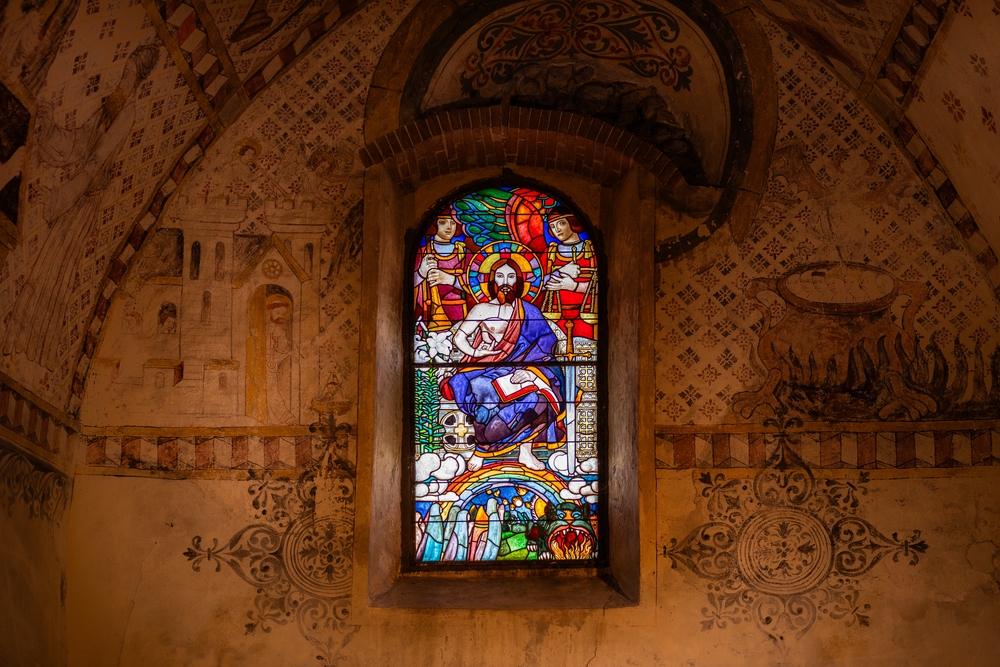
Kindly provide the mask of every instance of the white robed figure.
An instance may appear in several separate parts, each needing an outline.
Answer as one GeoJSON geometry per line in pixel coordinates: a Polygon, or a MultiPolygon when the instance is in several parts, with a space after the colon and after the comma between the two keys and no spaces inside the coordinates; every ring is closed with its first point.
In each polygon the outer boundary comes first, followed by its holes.
{"type": "Polygon", "coordinates": [[[140,45],[132,53],[125,64],[119,85],[85,124],[73,130],[55,125],[52,105],[43,102],[38,107],[36,125],[36,150],[40,161],[53,167],[66,169],[70,177],[57,191],[46,194],[43,215],[49,226],[49,232],[39,251],[29,276],[17,298],[3,338],[2,352],[6,355],[24,352],[28,358],[54,371],[59,358],[59,345],[68,304],[76,283],[76,277],[89,238],[97,228],[104,191],[113,179],[112,170],[113,164],[131,133],[135,117],[134,95],[138,86],[151,72],[159,58],[159,48],[153,45],[140,45]]]}

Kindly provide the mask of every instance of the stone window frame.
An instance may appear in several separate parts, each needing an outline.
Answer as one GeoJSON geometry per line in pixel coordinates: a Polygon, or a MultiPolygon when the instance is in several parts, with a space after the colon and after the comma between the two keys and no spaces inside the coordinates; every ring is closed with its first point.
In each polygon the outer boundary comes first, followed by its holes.
{"type": "Polygon", "coordinates": [[[682,221],[682,211],[699,197],[664,154],[626,131],[572,112],[519,108],[506,99],[493,106],[456,108],[414,117],[403,96],[425,47],[453,28],[460,5],[443,5],[437,0],[421,0],[400,24],[376,68],[365,111],[364,146],[359,153],[365,171],[363,272],[357,449],[351,453],[358,466],[357,495],[372,502],[358,505],[355,523],[355,595],[366,596],[371,607],[460,608],[587,608],[641,605],[652,612],[655,597],[656,525],[653,340],[656,263],[669,261],[703,241],[741,240],[748,232],[763,193],[777,129],[776,88],[768,40],[748,7],[729,1],[685,5],[685,11],[708,32],[720,53],[728,53],[729,78],[739,139],[732,145],[734,168],[725,204],[713,214],[712,223],[670,238],[656,248],[656,207],[674,209],[665,215],[682,221]],[[610,551],[607,568],[523,572],[474,571],[418,573],[402,572],[401,483],[403,358],[401,349],[403,244],[405,228],[418,223],[424,210],[464,183],[500,177],[511,172],[564,192],[604,235],[608,279],[623,298],[608,293],[608,463],[610,551]],[[724,234],[712,233],[724,222],[724,234]]]}
{"type": "Polygon", "coordinates": [[[377,164],[367,169],[365,181],[361,364],[359,371],[358,486],[360,497],[371,496],[370,508],[360,508],[357,524],[358,562],[366,563],[369,604],[380,607],[525,608],[589,608],[638,605],[640,584],[639,480],[641,451],[652,452],[652,363],[640,364],[643,349],[652,350],[654,243],[656,178],[644,169],[634,169],[616,184],[606,186],[587,178],[527,167],[459,171],[427,181],[405,192],[383,166],[377,164]],[[566,568],[484,569],[480,567],[429,571],[407,567],[403,489],[406,476],[402,455],[410,439],[404,431],[404,385],[410,371],[403,348],[409,311],[402,286],[406,282],[407,230],[415,230],[445,198],[463,186],[502,178],[531,183],[566,196],[603,236],[608,286],[604,294],[607,339],[605,468],[607,559],[597,565],[566,568]],[[640,437],[651,440],[640,448],[640,437]]]}

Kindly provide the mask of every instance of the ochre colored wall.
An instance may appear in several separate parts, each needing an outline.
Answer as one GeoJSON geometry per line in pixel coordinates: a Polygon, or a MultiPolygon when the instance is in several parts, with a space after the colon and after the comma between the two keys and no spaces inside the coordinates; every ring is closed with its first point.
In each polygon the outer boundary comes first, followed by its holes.
{"type": "MultiPolygon", "coordinates": [[[[594,56],[602,101],[643,98],[661,131],[716,134],[670,143],[619,109],[598,111],[534,96],[459,85],[475,33],[488,20],[457,0],[344,0],[324,6],[269,3],[272,26],[237,31],[252,3],[62,1],[36,8],[7,3],[0,22],[0,337],[0,440],[0,541],[0,663],[22,666],[243,665],[986,665],[996,663],[1000,581],[1000,313],[991,81],[998,11],[981,2],[729,2],[681,22],[680,42],[697,39],[689,88],[632,70],[609,84],[618,62],[594,56]],[[547,609],[546,599],[526,599],[526,610],[377,607],[369,591],[370,537],[388,523],[372,502],[382,476],[368,464],[378,444],[363,436],[374,413],[373,379],[361,373],[380,318],[393,318],[369,281],[386,248],[372,237],[372,202],[392,191],[411,228],[439,197],[469,180],[500,174],[503,167],[568,194],[606,230],[620,213],[606,196],[622,174],[642,185],[643,216],[655,205],[655,245],[616,255],[654,295],[641,304],[642,431],[636,439],[639,595],[635,606],[547,609]],[[279,388],[260,360],[260,332],[285,334],[291,379],[279,388]],[[669,152],[711,147],[712,178],[686,184],[669,152]],[[427,87],[442,110],[430,128],[423,99],[410,100],[411,68],[428,43],[427,87]],[[753,170],[721,182],[722,135],[734,139],[732,160],[753,170]],[[261,295],[288,299],[287,320],[268,324],[261,295]],[[805,277],[825,280],[826,291],[798,293],[805,277]],[[533,103],[565,126],[548,134],[533,103]],[[454,14],[466,33],[437,31],[454,14]],[[707,16],[723,23],[711,45],[707,16]],[[714,112],[692,123],[700,103],[714,112]],[[860,292],[863,275],[882,278],[860,292]]],[[[534,80],[559,81],[571,59],[533,62],[534,80]]]]}
{"type": "Polygon", "coordinates": [[[0,663],[30,667],[65,664],[67,653],[67,621],[66,606],[67,580],[67,504],[69,491],[65,476],[55,472],[38,470],[30,461],[8,446],[0,447],[0,496],[6,509],[0,514],[0,585],[0,663]]]}
{"type": "MultiPolygon", "coordinates": [[[[928,665],[990,664],[998,647],[992,628],[1000,608],[996,517],[1000,504],[994,475],[973,473],[944,478],[894,472],[873,473],[858,513],[886,533],[906,534],[919,525],[929,548],[916,565],[890,555],[860,580],[858,599],[837,599],[800,639],[771,640],[752,620],[713,625],[710,582],[672,565],[660,550],[708,519],[697,473],[662,471],[657,475],[655,532],[658,556],[644,571],[644,596],[638,608],[524,611],[371,609],[364,604],[364,555],[355,562],[351,623],[361,627],[341,653],[344,664],[483,665],[633,665],[851,664],[928,665]]],[[[194,534],[221,542],[255,520],[248,510],[247,482],[86,477],[77,482],[71,536],[70,665],[171,665],[306,664],[315,660],[294,621],[250,634],[243,628],[257,592],[224,564],[219,572],[209,563],[194,573],[183,554],[194,534]]],[[[726,473],[737,480],[756,471],[733,470],[726,473]]],[[[856,483],[858,473],[845,475],[856,483]]]]}

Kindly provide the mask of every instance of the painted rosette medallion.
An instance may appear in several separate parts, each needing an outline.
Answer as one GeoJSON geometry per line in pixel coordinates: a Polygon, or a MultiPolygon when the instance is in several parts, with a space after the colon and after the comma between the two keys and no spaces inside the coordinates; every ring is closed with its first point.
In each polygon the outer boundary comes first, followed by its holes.
{"type": "Polygon", "coordinates": [[[353,524],[350,517],[342,515],[321,516],[307,515],[291,526],[282,545],[283,560],[288,578],[303,591],[322,598],[333,598],[349,595],[351,586],[353,524]]]}
{"type": "Polygon", "coordinates": [[[821,520],[799,509],[781,507],[764,510],[750,517],[743,526],[737,541],[737,563],[742,577],[752,589],[775,595],[794,595],[807,592],[822,584],[829,575],[833,566],[832,539],[828,530],[821,520]]]}

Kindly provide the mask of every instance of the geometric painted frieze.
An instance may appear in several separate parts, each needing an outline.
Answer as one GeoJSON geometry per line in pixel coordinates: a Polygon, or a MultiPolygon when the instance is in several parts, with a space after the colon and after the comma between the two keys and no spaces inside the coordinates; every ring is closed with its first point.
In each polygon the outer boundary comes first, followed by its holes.
{"type": "Polygon", "coordinates": [[[0,380],[0,427],[4,427],[25,438],[34,444],[52,453],[67,453],[68,440],[72,431],[65,421],[53,415],[22,395],[21,390],[0,380]]]}
{"type": "Polygon", "coordinates": [[[91,466],[172,471],[203,469],[244,470],[255,469],[278,470],[305,469],[319,460],[324,447],[324,441],[317,435],[289,436],[174,436],[166,429],[163,436],[134,435],[116,436],[91,436],[87,438],[86,453],[86,465],[91,466]]]}
{"type": "MultiPolygon", "coordinates": [[[[176,471],[202,469],[238,470],[255,469],[283,470],[304,469],[315,461],[324,446],[318,436],[87,436],[86,461],[87,466],[176,471]]],[[[1000,428],[905,431],[801,431],[796,433],[797,442],[789,445],[811,469],[900,469],[933,467],[942,468],[995,465],[1000,462],[1000,428]]],[[[767,434],[759,432],[703,433],[661,433],[656,433],[658,469],[702,469],[759,468],[765,465],[768,451],[767,434]]]]}
{"type": "MultiPolygon", "coordinates": [[[[811,469],[872,469],[943,468],[996,465],[1000,460],[1000,428],[962,429],[888,431],[796,431],[796,442],[787,444],[811,469]]],[[[656,434],[657,448],[657,467],[668,469],[760,468],[764,466],[771,446],[767,442],[770,435],[762,432],[726,433],[661,433],[656,434]]]]}

